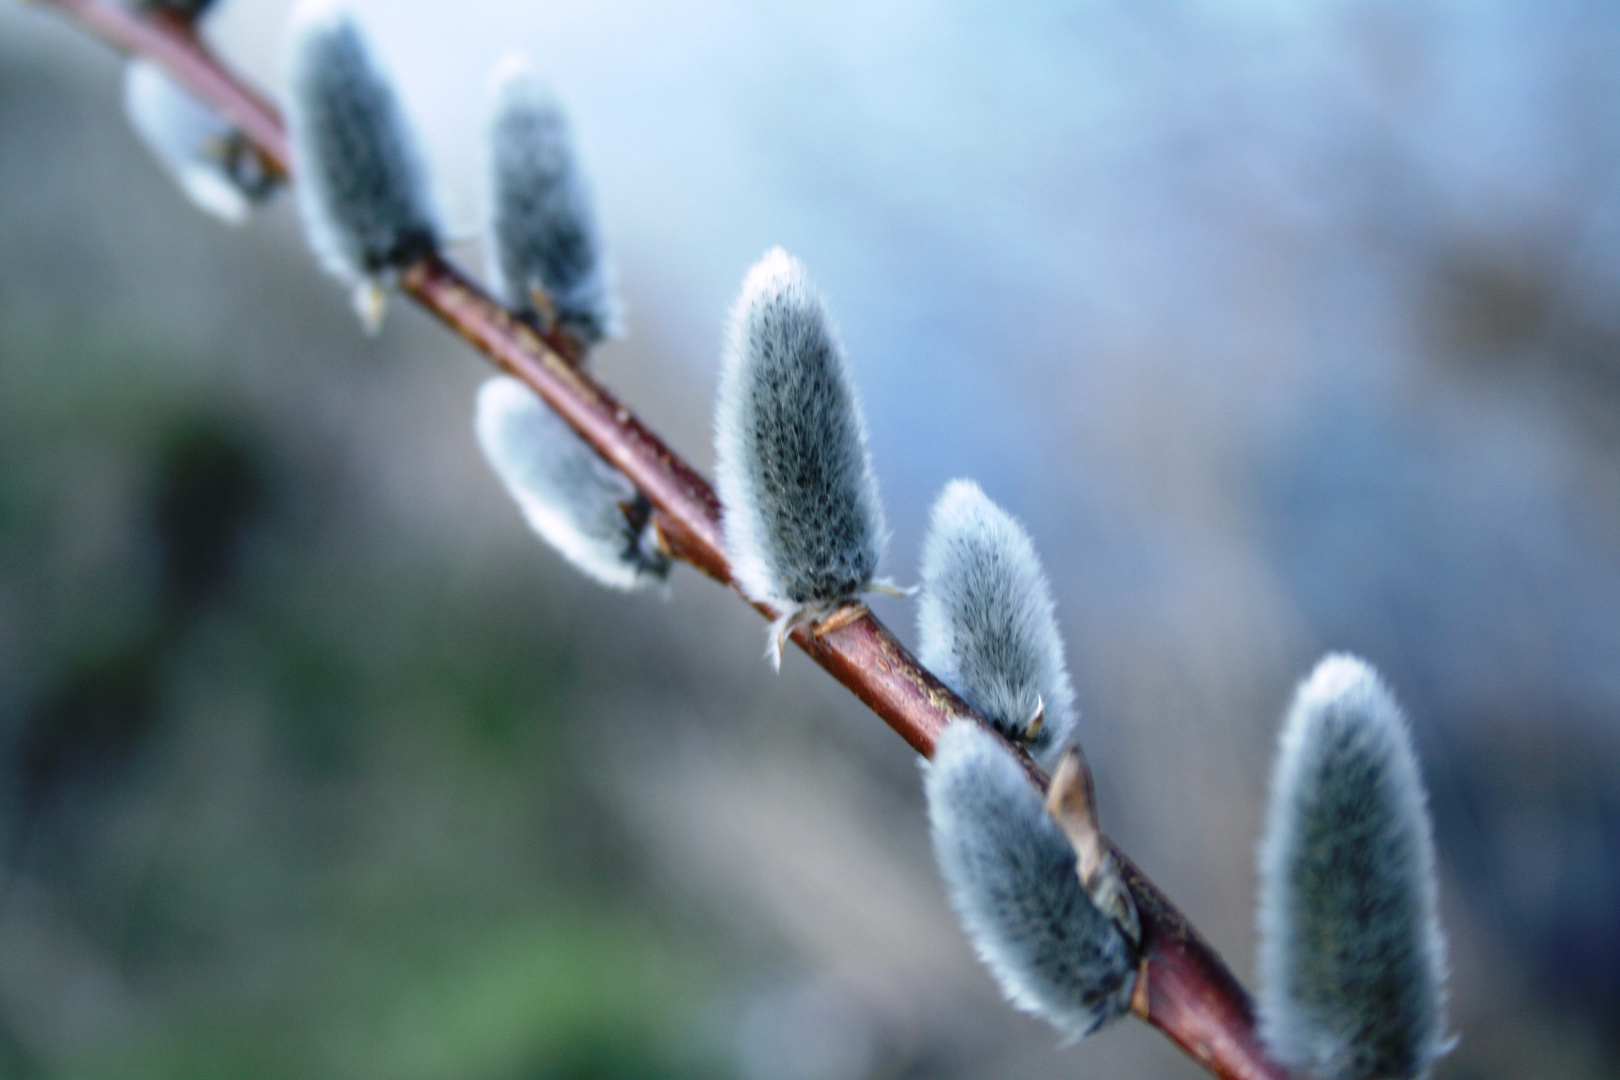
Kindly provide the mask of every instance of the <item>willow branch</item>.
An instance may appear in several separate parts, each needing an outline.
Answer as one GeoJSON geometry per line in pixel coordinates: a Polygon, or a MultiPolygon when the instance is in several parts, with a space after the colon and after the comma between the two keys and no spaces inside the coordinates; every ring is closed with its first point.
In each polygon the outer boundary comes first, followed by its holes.
{"type": "MultiPolygon", "coordinates": [[[[735,590],[722,543],[720,506],[711,486],[614,396],[575,365],[571,349],[510,313],[442,257],[431,254],[402,271],[401,289],[505,371],[529,386],[649,498],[660,538],[674,556],[735,590]]],[[[1257,1036],[1251,999],[1221,959],[1157,887],[1121,852],[1115,850],[1142,920],[1142,960],[1131,1008],[1221,1080],[1294,1080],[1289,1073],[1266,1057],[1257,1036]]],[[[791,634],[796,644],[879,716],[920,754],[931,757],[937,736],[953,721],[985,722],[926,669],[876,617],[862,607],[856,617],[822,633],[802,625],[791,634]]],[[[276,110],[217,60],[184,22],[138,16],[111,0],[33,0],[62,14],[120,51],[147,56],[241,129],[279,176],[291,175],[286,131],[276,110]]],[[[1019,749],[1015,748],[1032,782],[1044,792],[1048,777],[1019,749]]],[[[743,598],[769,620],[779,615],[771,606],[743,598]]]]}

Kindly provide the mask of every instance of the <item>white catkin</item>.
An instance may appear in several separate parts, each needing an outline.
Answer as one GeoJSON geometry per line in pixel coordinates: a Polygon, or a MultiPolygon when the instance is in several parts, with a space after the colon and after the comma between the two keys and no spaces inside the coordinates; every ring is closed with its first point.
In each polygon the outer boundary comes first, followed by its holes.
{"type": "Polygon", "coordinates": [[[276,186],[247,140],[233,125],[189,93],[156,64],[143,59],[133,59],[126,64],[123,97],[126,117],[143,143],[196,207],[232,225],[244,223],[254,204],[266,197],[276,186]]]}
{"type": "Polygon", "coordinates": [[[792,622],[817,619],[871,587],[887,538],[856,390],[820,299],[797,261],[778,248],[771,251],[751,269],[731,313],[716,412],[717,486],[722,505],[725,545],[733,574],[745,594],[785,612],[777,631],[792,622]]]}
{"type": "Polygon", "coordinates": [[[1031,539],[1019,523],[989,499],[972,480],[955,480],[947,485],[935,503],[923,548],[918,616],[920,661],[1009,739],[1023,742],[1040,763],[1049,768],[1073,737],[1075,722],[1074,698],[1047,580],[1031,539]],[[1039,712],[1044,718],[1033,738],[1029,737],[1030,722],[1039,712]]]}
{"type": "Polygon", "coordinates": [[[1260,852],[1260,1020],[1262,1037],[1277,1060],[1317,1080],[1419,1080],[1450,1047],[1445,1030],[1445,944],[1438,924],[1436,870],[1426,798],[1406,722],[1391,694],[1365,662],[1343,654],[1327,656],[1298,690],[1282,731],[1265,837],[1260,852]]]}
{"type": "Polygon", "coordinates": [[[356,307],[370,330],[381,317],[383,288],[394,283],[398,270],[435,250],[439,233],[426,169],[393,85],[375,59],[373,50],[361,27],[340,0],[305,0],[295,11],[291,22],[287,117],[294,158],[298,201],[309,243],[325,270],[354,288],[356,307]]]}
{"type": "Polygon", "coordinates": [[[586,177],[578,161],[569,122],[559,103],[525,61],[514,56],[502,63],[494,78],[494,103],[487,130],[489,216],[486,229],[490,274],[495,291],[509,308],[546,329],[552,324],[587,348],[620,331],[619,305],[586,177]]]}
{"type": "Polygon", "coordinates": [[[477,395],[475,433],[487,461],[519,506],[532,529],[584,574],[609,587],[630,591],[660,584],[668,575],[671,559],[658,548],[651,523],[651,508],[632,483],[608,463],[525,385],[507,376],[488,380],[477,395]]]}
{"type": "Polygon", "coordinates": [[[984,728],[966,721],[951,724],[938,740],[932,765],[926,766],[925,784],[934,850],[950,898],[977,953],[1014,1007],[1047,1020],[1072,1040],[1088,1034],[1127,1010],[1136,974],[1134,950],[1116,924],[1090,901],[1077,875],[1075,850],[1048,814],[1042,800],[1010,753],[984,728]]]}

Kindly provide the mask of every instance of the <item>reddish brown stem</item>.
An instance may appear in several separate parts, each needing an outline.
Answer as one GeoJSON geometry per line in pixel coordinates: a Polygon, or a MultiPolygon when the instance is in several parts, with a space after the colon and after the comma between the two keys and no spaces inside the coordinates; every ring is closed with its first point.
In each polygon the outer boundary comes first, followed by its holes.
{"type": "Polygon", "coordinates": [[[1115,846],[1114,850],[1136,905],[1143,932],[1142,960],[1132,1002],[1132,1011],[1159,1029],[1197,1061],[1222,1080],[1291,1080],[1292,1074],[1266,1056],[1258,1038],[1252,1005],[1245,990],[1213,949],[1153,883],[1115,846]]]}
{"type": "MultiPolygon", "coordinates": [[[[573,350],[508,312],[446,261],[435,255],[413,264],[402,273],[401,288],[501,368],[529,385],[609,461],[637,485],[656,509],[655,524],[670,552],[723,584],[732,584],[722,542],[719,502],[709,484],[591,377],[574,365],[573,350]]],[[[1169,901],[1123,854],[1116,851],[1141,918],[1143,955],[1132,1010],[1157,1027],[1220,1080],[1290,1080],[1290,1073],[1267,1059],[1258,1041],[1250,998],[1219,957],[1169,901]]],[[[800,626],[792,635],[796,643],[924,756],[931,756],[937,737],[951,721],[984,721],[923,667],[880,621],[863,608],[857,617],[821,634],[800,626]]],[[[139,18],[109,0],[37,0],[58,9],[121,51],[144,54],[160,63],[195,94],[233,121],[283,175],[289,171],[288,141],[276,111],[219,64],[184,24],[139,18]]],[[[1048,778],[1018,749],[1031,781],[1044,790],[1048,778]]],[[[769,606],[749,601],[768,619],[778,615],[769,606]]]]}
{"type": "MultiPolygon", "coordinates": [[[[507,372],[530,386],[640,489],[656,509],[655,524],[671,553],[724,584],[732,584],[721,535],[720,504],[709,484],[591,377],[548,348],[531,326],[512,315],[440,257],[431,256],[412,265],[402,274],[401,287],[507,372]]],[[[950,720],[972,715],[971,710],[914,660],[904,646],[868,611],[846,625],[819,635],[802,626],[792,634],[795,641],[921,753],[930,755],[936,736],[950,720]]],[[[779,614],[765,604],[752,604],[769,619],[779,614]]]]}
{"type": "Polygon", "coordinates": [[[169,18],[144,18],[120,4],[101,0],[39,0],[42,4],[56,8],[119,52],[145,56],[166,68],[176,80],[232,122],[258,149],[268,169],[279,178],[290,174],[290,158],[285,130],[276,109],[219,63],[183,21],[169,18]]]}

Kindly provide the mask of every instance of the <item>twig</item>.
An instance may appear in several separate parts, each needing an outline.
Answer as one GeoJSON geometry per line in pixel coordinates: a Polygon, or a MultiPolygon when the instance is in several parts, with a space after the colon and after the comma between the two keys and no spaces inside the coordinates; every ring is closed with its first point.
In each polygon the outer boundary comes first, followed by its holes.
{"type": "Polygon", "coordinates": [[[259,152],[269,172],[279,179],[289,175],[290,153],[284,127],[275,108],[223,66],[208,51],[183,19],[167,17],[143,18],[125,6],[103,0],[39,0],[45,6],[54,7],[119,52],[145,56],[166,68],[177,80],[239,128],[259,152]]]}
{"type": "MultiPolygon", "coordinates": [[[[573,351],[510,313],[442,258],[433,254],[404,270],[400,287],[502,369],[526,383],[642,491],[656,509],[655,525],[670,552],[723,584],[732,585],[722,541],[719,503],[710,485],[600,385],[573,364],[573,351]]],[[[1114,849],[1142,920],[1142,962],[1131,1008],[1221,1080],[1293,1080],[1286,1070],[1267,1059],[1257,1037],[1250,998],[1216,953],[1162,893],[1123,854],[1114,849]]],[[[930,757],[937,737],[951,721],[985,722],[914,659],[902,643],[863,606],[855,618],[821,634],[801,626],[791,634],[795,642],[920,753],[930,757]]],[[[55,9],[122,52],[145,55],[163,65],[181,83],[239,127],[279,175],[289,175],[291,165],[284,127],[275,109],[226,69],[183,23],[167,19],[145,19],[108,0],[34,0],[55,9]]],[[[1021,750],[1016,750],[1032,782],[1045,792],[1047,777],[1021,750]]],[[[767,605],[749,602],[769,620],[779,615],[767,605]]]]}

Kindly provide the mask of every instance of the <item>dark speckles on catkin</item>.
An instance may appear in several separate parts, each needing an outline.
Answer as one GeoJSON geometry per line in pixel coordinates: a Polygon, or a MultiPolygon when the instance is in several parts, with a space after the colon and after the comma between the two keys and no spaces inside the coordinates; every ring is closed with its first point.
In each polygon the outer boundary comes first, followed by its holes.
{"type": "Polygon", "coordinates": [[[795,623],[818,620],[872,586],[886,538],[876,480],[870,463],[857,395],[822,303],[798,262],[777,248],[752,268],[732,312],[716,414],[717,476],[727,554],[736,581],[748,597],[771,604],[784,614],[772,631],[772,652],[779,663],[781,637],[795,623]]]}

